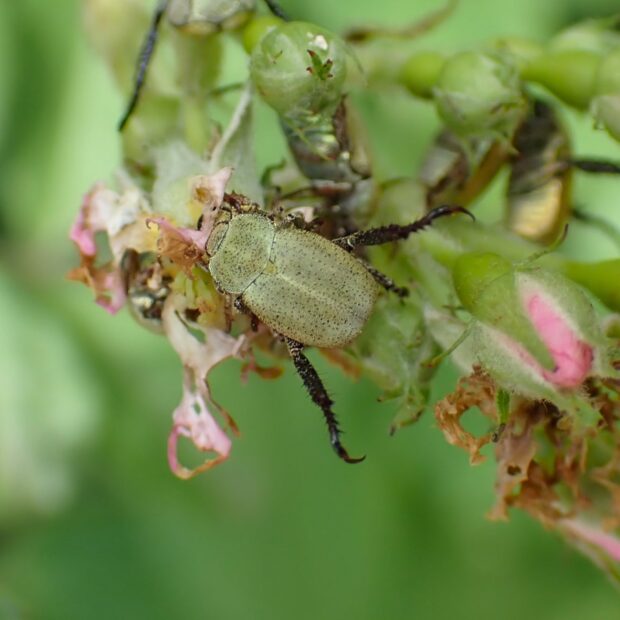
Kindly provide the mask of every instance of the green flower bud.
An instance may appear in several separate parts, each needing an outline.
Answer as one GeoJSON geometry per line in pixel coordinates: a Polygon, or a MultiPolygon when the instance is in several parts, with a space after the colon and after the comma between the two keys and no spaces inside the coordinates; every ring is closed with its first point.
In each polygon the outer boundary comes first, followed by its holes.
{"type": "Polygon", "coordinates": [[[577,421],[576,428],[595,423],[598,417],[589,404],[581,395],[580,388],[586,378],[593,375],[608,375],[614,372],[608,362],[608,344],[599,327],[592,305],[579,287],[559,274],[538,268],[516,266],[499,256],[491,254],[469,254],[461,257],[455,264],[453,272],[454,285],[460,300],[473,317],[472,334],[479,363],[503,388],[530,398],[550,400],[577,421]]]}
{"type": "Polygon", "coordinates": [[[212,34],[222,30],[230,30],[238,28],[249,19],[255,8],[256,0],[169,0],[167,8],[167,17],[171,24],[187,33],[202,36],[212,34]]]}
{"type": "Polygon", "coordinates": [[[526,110],[526,102],[522,94],[518,72],[515,63],[508,57],[493,53],[473,52],[465,52],[454,56],[445,62],[433,92],[439,113],[447,126],[460,135],[498,136],[510,139],[526,110]]]}
{"type": "Polygon", "coordinates": [[[577,50],[584,50],[601,54],[605,54],[620,46],[620,15],[615,15],[610,17],[590,19],[571,26],[557,34],[550,42],[549,48],[554,51],[577,50]]]}
{"type": "Polygon", "coordinates": [[[600,65],[596,78],[595,91],[596,95],[592,102],[591,111],[597,123],[603,126],[616,140],[620,140],[620,48],[607,55],[600,65]]]}
{"type": "Polygon", "coordinates": [[[552,369],[554,365],[552,357],[527,317],[520,301],[515,278],[516,272],[512,264],[507,260],[498,255],[489,253],[463,254],[455,263],[453,270],[453,280],[456,292],[465,309],[478,321],[516,338],[544,369],[552,369]]]}
{"type": "Polygon", "coordinates": [[[258,16],[253,19],[247,24],[242,33],[242,43],[245,50],[249,55],[252,52],[264,36],[283,23],[282,20],[272,15],[266,15],[264,16],[258,16]]]}
{"type": "Polygon", "coordinates": [[[312,24],[301,22],[288,22],[274,29],[261,39],[252,54],[250,68],[251,75],[257,89],[265,101],[281,116],[293,120],[308,115],[333,113],[344,94],[347,66],[351,59],[350,53],[344,42],[335,34],[312,24]]]}
{"type": "Polygon", "coordinates": [[[585,50],[565,50],[549,53],[536,57],[522,69],[521,75],[523,79],[539,83],[568,104],[579,109],[587,108],[595,92],[595,80],[602,57],[598,53],[585,50]]]}
{"type": "Polygon", "coordinates": [[[446,60],[443,54],[436,52],[418,52],[409,57],[403,64],[399,72],[398,81],[414,96],[431,99],[433,95],[433,91],[446,60]]]}
{"type": "Polygon", "coordinates": [[[507,54],[511,56],[514,61],[520,68],[545,52],[542,45],[532,40],[521,37],[502,37],[491,42],[490,48],[502,54],[507,54]]]}

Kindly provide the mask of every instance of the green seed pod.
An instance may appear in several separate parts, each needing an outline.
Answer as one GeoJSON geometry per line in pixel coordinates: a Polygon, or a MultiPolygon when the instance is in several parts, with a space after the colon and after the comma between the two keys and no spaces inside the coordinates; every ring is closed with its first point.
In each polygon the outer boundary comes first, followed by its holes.
{"type": "Polygon", "coordinates": [[[600,65],[596,78],[595,90],[596,95],[592,102],[591,111],[598,124],[602,125],[616,140],[620,140],[620,48],[607,55],[600,65]]]}
{"type": "Polygon", "coordinates": [[[549,53],[536,57],[522,69],[521,75],[523,79],[539,83],[568,104],[579,109],[587,108],[595,92],[595,82],[600,63],[602,59],[601,55],[595,52],[584,50],[567,50],[549,53]]]}
{"type": "Polygon", "coordinates": [[[443,54],[436,52],[418,52],[409,57],[403,64],[399,73],[398,80],[412,95],[419,97],[430,99],[433,95],[433,91],[446,60],[443,54]]]}
{"type": "Polygon", "coordinates": [[[319,114],[326,115],[332,113],[340,102],[344,92],[347,69],[351,56],[345,44],[337,35],[312,24],[301,22],[288,22],[274,29],[262,38],[252,54],[250,67],[251,75],[257,89],[265,101],[284,118],[294,121],[307,115],[319,114]]]}
{"type": "Polygon", "coordinates": [[[460,135],[499,136],[509,140],[526,110],[526,102],[522,94],[518,72],[516,66],[510,57],[494,53],[466,52],[455,55],[445,62],[433,92],[439,113],[447,126],[460,135]]]}

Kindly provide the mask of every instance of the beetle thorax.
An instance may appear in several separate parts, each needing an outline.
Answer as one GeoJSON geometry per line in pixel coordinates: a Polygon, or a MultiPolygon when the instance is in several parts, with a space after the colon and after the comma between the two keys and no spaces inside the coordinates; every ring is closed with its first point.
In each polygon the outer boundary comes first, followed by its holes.
{"type": "Polygon", "coordinates": [[[275,232],[274,223],[264,215],[253,213],[245,214],[233,215],[231,219],[221,220],[216,223],[207,243],[207,251],[210,255],[209,270],[218,288],[226,293],[240,295],[267,267],[270,258],[275,232]]]}

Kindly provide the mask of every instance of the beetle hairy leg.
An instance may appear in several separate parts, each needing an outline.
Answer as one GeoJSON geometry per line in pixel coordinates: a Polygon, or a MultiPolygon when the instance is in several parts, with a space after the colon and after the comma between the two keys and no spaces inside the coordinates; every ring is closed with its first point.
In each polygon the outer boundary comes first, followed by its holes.
{"type": "Polygon", "coordinates": [[[133,92],[126,109],[118,125],[118,131],[122,131],[134,111],[136,107],[145,81],[146,75],[155,46],[160,24],[168,4],[168,0],[160,0],[154,12],[149,30],[142,45],[138,59],[134,84],[133,92]]]}
{"type": "Polygon", "coordinates": [[[341,432],[335,415],[332,409],[333,402],[330,398],[318,374],[308,359],[303,353],[303,344],[289,338],[285,338],[288,350],[296,370],[300,377],[313,402],[322,410],[328,427],[331,445],[339,457],[348,463],[357,463],[363,461],[366,457],[356,458],[350,456],[340,441],[341,432]]]}
{"type": "Polygon", "coordinates": [[[409,290],[405,287],[400,287],[396,285],[392,279],[366,262],[360,259],[360,261],[377,282],[386,290],[394,293],[399,297],[403,298],[409,296],[409,290]]]}
{"type": "Polygon", "coordinates": [[[356,232],[346,236],[335,239],[332,241],[344,249],[349,250],[359,246],[379,245],[390,242],[405,239],[411,234],[419,231],[431,225],[434,220],[457,213],[463,213],[475,220],[473,214],[463,207],[455,205],[443,205],[433,209],[423,216],[410,224],[404,225],[393,224],[356,232]]]}

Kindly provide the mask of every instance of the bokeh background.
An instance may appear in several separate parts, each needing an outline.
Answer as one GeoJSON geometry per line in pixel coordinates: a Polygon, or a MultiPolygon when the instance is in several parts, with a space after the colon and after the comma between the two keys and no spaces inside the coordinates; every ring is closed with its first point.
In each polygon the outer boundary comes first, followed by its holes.
{"type": "MultiPolygon", "coordinates": [[[[304,394],[290,366],[279,382],[264,382],[255,377],[240,385],[238,364],[231,362],[211,375],[216,398],[233,413],[243,432],[226,464],[191,482],[178,481],[168,470],[165,453],[170,416],[180,397],[181,365],[164,340],[139,328],[125,312],[112,318],[92,303],[90,292],[63,277],[78,257],[66,235],[83,194],[95,180],[108,178],[121,159],[115,127],[125,101],[81,32],[79,0],[0,2],[0,548],[0,619],[169,619],[464,618],[612,619],[620,617],[620,596],[593,565],[529,518],[514,512],[509,523],[491,523],[483,516],[493,503],[493,461],[471,469],[465,454],[446,444],[431,415],[392,438],[386,433],[394,408],[376,402],[377,389],[365,381],[354,384],[313,356],[335,398],[351,450],[369,455],[363,466],[343,466],[329,450],[322,420],[304,394]]],[[[419,48],[462,49],[498,35],[518,34],[541,39],[578,18],[612,13],[613,0],[496,1],[463,0],[451,19],[418,42],[419,48]]],[[[383,178],[412,173],[438,124],[431,108],[394,92],[363,96],[360,101],[383,178]]],[[[356,23],[402,24],[438,6],[436,0],[312,0],[281,0],[290,14],[338,30],[356,23]]],[[[589,179],[581,175],[576,182],[575,203],[620,224],[618,179],[589,179]]],[[[617,145],[576,114],[568,116],[579,155],[620,156],[617,145]]],[[[617,255],[617,248],[594,232],[577,226],[563,250],[590,259],[617,255]]],[[[267,160],[281,147],[270,120],[261,129],[267,160]]],[[[497,217],[498,190],[485,198],[481,216],[497,217]]],[[[448,367],[435,387],[439,397],[456,379],[448,367]]]]}

